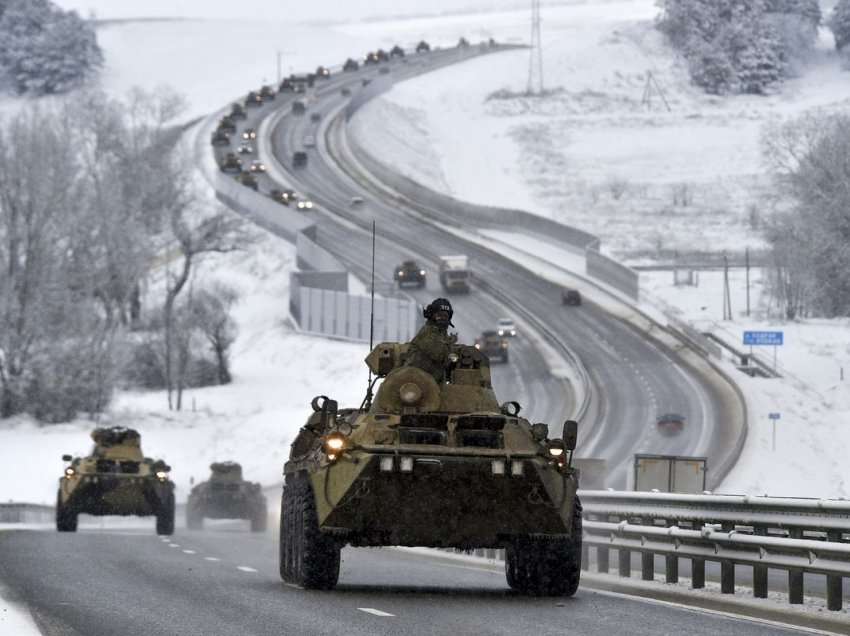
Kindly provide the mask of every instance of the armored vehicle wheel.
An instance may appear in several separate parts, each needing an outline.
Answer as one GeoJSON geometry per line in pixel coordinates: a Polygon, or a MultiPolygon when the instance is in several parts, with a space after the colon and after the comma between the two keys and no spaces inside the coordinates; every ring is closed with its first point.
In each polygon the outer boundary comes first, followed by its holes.
{"type": "Polygon", "coordinates": [[[524,594],[538,596],[573,596],[577,590],[580,582],[582,532],[581,505],[577,497],[574,513],[572,528],[573,532],[572,539],[555,541],[530,538],[519,539],[507,546],[505,561],[506,579],[510,587],[524,594]]]}
{"type": "Polygon", "coordinates": [[[285,507],[282,512],[281,543],[281,574],[284,580],[296,583],[308,589],[331,589],[336,585],[339,576],[340,556],[341,547],[332,539],[322,534],[319,529],[314,497],[308,479],[298,476],[295,481],[284,488],[284,501],[285,507]]]}
{"type": "Polygon", "coordinates": [[[186,524],[188,529],[195,530],[203,529],[204,517],[203,512],[195,507],[196,506],[187,505],[186,514],[186,524]]]}
{"type": "Polygon", "coordinates": [[[158,535],[171,535],[174,533],[175,519],[175,501],[173,492],[167,495],[156,515],[156,531],[158,535]]]}
{"type": "Polygon", "coordinates": [[[267,508],[265,504],[258,504],[253,511],[250,520],[250,527],[252,532],[265,532],[267,527],[267,508]]]}
{"type": "Polygon", "coordinates": [[[69,506],[64,506],[61,501],[61,497],[59,493],[57,493],[56,516],[56,523],[57,531],[62,532],[76,532],[78,516],[76,512],[71,510],[69,506]]]}

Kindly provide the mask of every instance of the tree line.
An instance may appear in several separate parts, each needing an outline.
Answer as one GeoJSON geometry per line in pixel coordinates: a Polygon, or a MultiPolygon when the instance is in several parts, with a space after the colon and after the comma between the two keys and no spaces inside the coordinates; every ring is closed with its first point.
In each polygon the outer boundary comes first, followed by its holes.
{"type": "Polygon", "coordinates": [[[177,143],[180,131],[169,125],[182,110],[182,98],[166,90],[155,93],[135,91],[122,101],[97,92],[83,92],[56,106],[36,106],[0,124],[0,418],[26,412],[46,422],[68,421],[79,413],[97,414],[107,408],[114,388],[123,385],[168,389],[169,406],[180,409],[184,387],[229,382],[229,349],[236,334],[230,310],[236,300],[235,292],[217,285],[196,289],[191,277],[200,255],[235,250],[244,239],[234,216],[201,200],[192,181],[193,162],[182,156],[177,143]]]}

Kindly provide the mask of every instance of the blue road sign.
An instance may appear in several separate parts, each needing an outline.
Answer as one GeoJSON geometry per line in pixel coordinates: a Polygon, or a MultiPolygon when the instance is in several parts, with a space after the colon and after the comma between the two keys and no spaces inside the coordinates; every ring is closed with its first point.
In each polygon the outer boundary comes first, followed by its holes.
{"type": "Polygon", "coordinates": [[[769,419],[774,420],[779,420],[780,418],[780,413],[772,412],[773,413],[769,413],[769,419]]]}
{"type": "Polygon", "coordinates": [[[783,331],[745,331],[743,337],[743,345],[768,346],[779,346],[783,345],[783,331]]]}

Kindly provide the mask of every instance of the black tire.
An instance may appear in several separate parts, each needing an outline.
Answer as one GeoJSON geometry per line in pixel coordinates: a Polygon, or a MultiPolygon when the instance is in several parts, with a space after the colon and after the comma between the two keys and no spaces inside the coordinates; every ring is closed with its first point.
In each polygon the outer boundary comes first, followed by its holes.
{"type": "Polygon", "coordinates": [[[251,532],[265,532],[267,527],[267,507],[265,503],[261,502],[256,505],[252,513],[250,520],[250,526],[251,532]]]}
{"type": "Polygon", "coordinates": [[[157,535],[164,535],[169,536],[174,533],[175,523],[175,500],[173,492],[169,492],[164,498],[156,515],[156,531],[157,535]]]}
{"type": "Polygon", "coordinates": [[[524,594],[536,596],[574,596],[580,583],[581,563],[582,528],[581,514],[582,510],[580,501],[576,497],[576,504],[574,508],[571,538],[562,540],[545,540],[532,538],[518,539],[506,546],[505,568],[508,586],[524,594]]]}
{"type": "Polygon", "coordinates": [[[319,529],[314,496],[309,481],[304,477],[298,477],[284,487],[281,517],[280,562],[281,576],[285,581],[295,583],[307,589],[328,590],[333,588],[338,581],[341,549],[337,542],[321,533],[319,529]]]}
{"type": "Polygon", "coordinates": [[[61,501],[61,493],[57,491],[57,500],[55,512],[56,514],[56,526],[58,532],[76,532],[78,523],[78,514],[69,506],[63,505],[61,501]]]}

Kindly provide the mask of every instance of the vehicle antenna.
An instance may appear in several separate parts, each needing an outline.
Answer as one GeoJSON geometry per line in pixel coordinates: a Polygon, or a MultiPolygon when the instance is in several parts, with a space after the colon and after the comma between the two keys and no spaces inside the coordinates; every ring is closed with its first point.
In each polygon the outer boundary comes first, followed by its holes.
{"type": "MultiPolygon", "coordinates": [[[[370,336],[369,353],[374,349],[374,313],[375,291],[375,255],[376,233],[376,223],[373,218],[372,229],[372,249],[371,272],[371,296],[370,319],[370,336]]],[[[364,400],[364,407],[366,411],[371,408],[373,396],[373,383],[371,369],[369,367],[366,398],[364,400]]]]}

